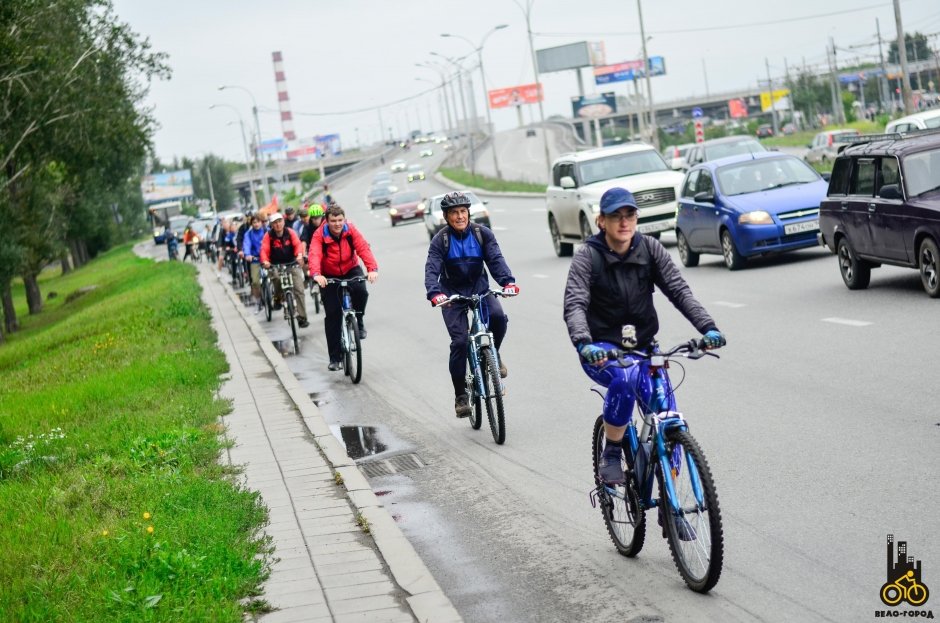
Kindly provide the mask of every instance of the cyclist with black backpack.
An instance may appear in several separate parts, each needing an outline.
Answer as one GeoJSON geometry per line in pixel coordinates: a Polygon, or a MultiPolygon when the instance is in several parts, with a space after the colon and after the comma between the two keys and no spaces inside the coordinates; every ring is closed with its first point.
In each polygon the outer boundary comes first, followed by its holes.
{"type": "Polygon", "coordinates": [[[600,200],[599,233],[589,238],[575,253],[569,270],[564,297],[564,317],[571,341],[577,350],[584,371],[592,380],[608,389],[604,404],[605,447],[598,469],[600,479],[609,484],[622,484],[626,478],[621,465],[623,436],[637,397],[634,390],[639,366],[606,366],[609,350],[616,349],[649,351],[660,325],[653,301],[654,286],[659,288],[668,299],[702,335],[707,349],[725,346],[726,340],[707,311],[694,297],[690,288],[660,242],[637,231],[638,207],[632,194],[624,188],[615,187],[605,191],[600,200]]]}
{"type": "MultiPolygon", "coordinates": [[[[471,202],[467,194],[457,191],[445,195],[440,202],[447,225],[435,234],[430,243],[425,269],[425,284],[428,300],[436,307],[443,305],[453,293],[468,296],[490,292],[487,267],[506,295],[517,295],[519,290],[493,233],[489,228],[470,221],[469,209],[471,202]]],[[[467,304],[455,304],[442,307],[443,318],[451,340],[449,366],[455,393],[455,409],[457,417],[468,417],[471,411],[465,388],[468,334],[467,304]]],[[[497,352],[506,334],[508,320],[497,298],[491,294],[486,297],[484,318],[488,318],[488,325],[493,334],[497,352]]],[[[500,355],[500,376],[506,378],[507,370],[500,355]]]]}
{"type": "MultiPolygon", "coordinates": [[[[334,203],[326,211],[326,223],[314,232],[308,250],[309,274],[319,284],[324,310],[324,325],[330,360],[328,370],[335,371],[342,368],[342,350],[340,333],[342,329],[342,302],[340,298],[340,287],[337,283],[327,284],[327,278],[346,279],[363,276],[360,260],[365,264],[368,283],[375,283],[378,275],[377,263],[368,243],[356,227],[346,220],[344,208],[334,203]]],[[[363,318],[369,295],[365,283],[355,282],[348,285],[351,295],[352,306],[356,310],[360,339],[365,339],[366,333],[363,318]]]]}

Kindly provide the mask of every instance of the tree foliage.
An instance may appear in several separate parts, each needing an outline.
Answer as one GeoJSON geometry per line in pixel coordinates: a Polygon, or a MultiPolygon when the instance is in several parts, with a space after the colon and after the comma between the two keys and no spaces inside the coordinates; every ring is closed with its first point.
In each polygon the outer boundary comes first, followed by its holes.
{"type": "Polygon", "coordinates": [[[36,277],[44,265],[61,257],[67,248],[78,265],[115,242],[143,229],[143,211],[136,180],[156,126],[152,111],[142,105],[152,79],[169,77],[164,55],[151,50],[150,42],[117,20],[109,0],[17,0],[0,3],[0,212],[8,229],[0,240],[0,259],[7,259],[0,271],[0,290],[8,293],[10,280],[19,273],[24,279],[31,314],[42,309],[36,277]]]}
{"type": "MultiPolygon", "coordinates": [[[[927,36],[918,32],[912,33],[905,33],[905,47],[907,61],[912,62],[915,60],[927,60],[933,58],[933,54],[929,46],[927,36]]],[[[892,64],[896,64],[900,62],[897,40],[895,39],[890,44],[888,52],[888,62],[892,64]]]]}

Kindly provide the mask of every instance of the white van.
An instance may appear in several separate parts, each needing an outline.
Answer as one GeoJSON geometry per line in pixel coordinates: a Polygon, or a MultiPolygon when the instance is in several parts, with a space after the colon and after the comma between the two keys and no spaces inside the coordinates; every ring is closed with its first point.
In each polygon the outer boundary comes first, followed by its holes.
{"type": "Polygon", "coordinates": [[[885,129],[885,133],[903,133],[931,129],[940,129],[940,108],[935,108],[930,110],[906,116],[888,123],[885,129]]]}

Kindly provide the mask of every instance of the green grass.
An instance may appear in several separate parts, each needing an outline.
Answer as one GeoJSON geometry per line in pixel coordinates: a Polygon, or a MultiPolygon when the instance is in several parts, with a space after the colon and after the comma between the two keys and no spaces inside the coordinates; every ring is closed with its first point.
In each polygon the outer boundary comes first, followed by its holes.
{"type": "Polygon", "coordinates": [[[265,607],[262,601],[249,602],[268,571],[269,544],[253,535],[266,523],[266,511],[256,494],[235,486],[217,459],[223,445],[218,420],[230,407],[215,396],[227,362],[217,346],[191,267],[178,262],[157,264],[134,256],[128,244],[63,277],[50,270],[41,276],[42,293],[57,292],[39,315],[27,316],[21,284],[13,288],[22,326],[0,349],[0,558],[0,621],[242,621],[243,612],[265,607]],[[68,294],[87,284],[98,288],[66,304],[68,294]]]}
{"type": "Polygon", "coordinates": [[[824,128],[804,131],[785,136],[784,135],[763,139],[761,139],[761,143],[768,147],[805,147],[811,143],[816,134],[824,130],[840,128],[854,128],[863,134],[882,133],[885,125],[869,121],[856,121],[840,125],[831,125],[824,128]]]}
{"type": "Polygon", "coordinates": [[[526,182],[501,180],[480,175],[474,175],[464,169],[458,168],[440,168],[439,172],[445,177],[463,186],[467,187],[500,192],[528,192],[543,193],[547,190],[545,185],[526,182]]]}

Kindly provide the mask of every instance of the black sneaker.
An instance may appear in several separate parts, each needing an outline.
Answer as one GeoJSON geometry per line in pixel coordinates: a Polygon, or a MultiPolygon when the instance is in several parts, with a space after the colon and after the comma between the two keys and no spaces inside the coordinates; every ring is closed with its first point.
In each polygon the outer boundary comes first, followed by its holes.
{"type": "Polygon", "coordinates": [[[310,325],[306,317],[298,317],[298,326],[301,328],[306,328],[310,325]]]}
{"type": "Polygon", "coordinates": [[[616,454],[609,454],[605,452],[601,458],[598,471],[598,475],[601,481],[610,485],[617,485],[625,483],[625,473],[622,464],[622,456],[620,453],[616,454]]]}
{"type": "Polygon", "coordinates": [[[471,414],[471,409],[468,398],[466,394],[462,394],[456,397],[455,406],[456,417],[461,418],[469,417],[471,414]]]}
{"type": "Polygon", "coordinates": [[[343,367],[342,362],[336,361],[331,361],[328,366],[328,370],[333,371],[337,371],[342,369],[343,367]]]}
{"type": "Polygon", "coordinates": [[[505,379],[508,375],[508,371],[505,365],[505,363],[501,356],[500,358],[499,365],[499,369],[500,377],[505,379]]]}
{"type": "Polygon", "coordinates": [[[367,331],[362,320],[359,320],[358,325],[359,335],[360,339],[366,339],[367,335],[367,331]]]}

